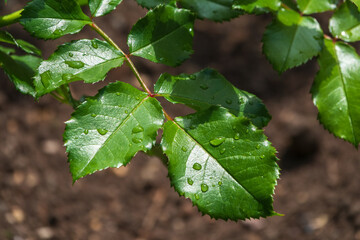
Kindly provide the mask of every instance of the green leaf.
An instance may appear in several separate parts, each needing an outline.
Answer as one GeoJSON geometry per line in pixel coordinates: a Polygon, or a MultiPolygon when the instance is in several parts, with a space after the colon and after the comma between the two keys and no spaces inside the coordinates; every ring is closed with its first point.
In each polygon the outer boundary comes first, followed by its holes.
{"type": "Polygon", "coordinates": [[[83,80],[86,83],[94,83],[103,80],[108,72],[113,68],[121,66],[124,60],[123,54],[106,42],[95,39],[92,40],[84,39],[62,45],[52,54],[48,60],[42,62],[38,70],[39,72],[35,78],[35,84],[39,97],[54,90],[60,86],[71,82],[83,80]]]}
{"type": "Polygon", "coordinates": [[[116,9],[116,7],[123,1],[121,0],[89,0],[89,4],[90,10],[92,15],[96,17],[105,15],[116,9]]]}
{"type": "Polygon", "coordinates": [[[110,84],[101,90],[95,97],[89,98],[78,107],[72,115],[72,118],[66,123],[66,127],[64,135],[64,140],[70,164],[70,169],[74,181],[96,171],[111,167],[119,167],[127,164],[138,151],[145,151],[150,150],[155,143],[158,129],[162,126],[164,118],[161,106],[157,100],[148,96],[148,94],[138,90],[128,84],[120,82],[110,84]]]}
{"type": "Polygon", "coordinates": [[[300,10],[298,8],[298,4],[294,1],[296,0],[282,0],[280,1],[288,7],[296,11],[300,10]]]}
{"type": "Polygon", "coordinates": [[[41,50],[36,47],[33,45],[25,41],[20,39],[16,39],[9,33],[5,31],[0,31],[0,41],[6,43],[18,46],[20,48],[26,52],[31,54],[35,54],[36,55],[41,56],[41,50]]]}
{"type": "Polygon", "coordinates": [[[320,66],[320,70],[316,77],[311,91],[314,103],[318,107],[319,115],[318,117],[323,126],[336,136],[350,142],[355,146],[358,147],[360,140],[360,59],[355,49],[345,43],[339,42],[334,43],[332,40],[326,39],[324,48],[320,54],[318,61],[320,66]]]}
{"type": "Polygon", "coordinates": [[[191,75],[183,74],[176,76],[172,76],[166,73],[161,75],[155,86],[155,93],[166,98],[169,101],[173,103],[182,103],[196,110],[203,110],[216,105],[224,107],[237,116],[244,116],[250,119],[257,127],[261,128],[267,125],[271,118],[265,106],[260,99],[254,95],[236,88],[219,73],[215,70],[211,69],[205,69],[200,72],[191,75]]]}
{"type": "Polygon", "coordinates": [[[310,14],[324,12],[330,10],[336,9],[338,2],[338,0],[297,0],[298,5],[300,10],[303,14],[310,14]]]}
{"type": "Polygon", "coordinates": [[[78,4],[75,0],[33,0],[24,8],[20,22],[28,32],[30,32],[34,37],[45,39],[55,39],[67,34],[73,34],[78,32],[87,24],[91,23],[90,18],[85,15],[78,4]]]}
{"type": "Polygon", "coordinates": [[[142,6],[143,7],[149,8],[148,9],[157,7],[159,5],[164,4],[162,5],[170,4],[172,2],[176,2],[173,0],[136,0],[138,4],[142,6]]]}
{"type": "Polygon", "coordinates": [[[360,0],[351,0],[358,8],[360,11],[360,0]]]}
{"type": "Polygon", "coordinates": [[[1,51],[6,54],[9,55],[14,53],[17,51],[15,49],[11,48],[4,47],[0,45],[0,51],[1,51]]]}
{"type": "Polygon", "coordinates": [[[274,188],[279,175],[279,169],[276,163],[275,150],[267,140],[266,136],[244,117],[236,117],[223,108],[216,108],[179,118],[174,121],[168,121],[164,126],[162,145],[163,149],[169,160],[168,166],[171,183],[179,194],[191,199],[201,212],[215,218],[236,220],[241,219],[256,218],[276,215],[272,207],[274,188]]]}
{"type": "Polygon", "coordinates": [[[179,9],[169,6],[162,6],[161,6],[149,11],[146,16],[138,21],[133,27],[128,37],[128,44],[131,54],[137,56],[142,57],[154,62],[165,64],[171,66],[176,66],[180,64],[190,56],[193,52],[192,48],[193,34],[193,28],[195,17],[189,10],[179,9]]]}
{"type": "Polygon", "coordinates": [[[323,42],[323,33],[319,24],[314,18],[301,16],[300,14],[292,10],[282,9],[278,12],[276,19],[269,25],[267,27],[263,37],[263,51],[266,56],[275,69],[280,73],[284,72],[288,69],[301,65],[313,57],[318,55],[322,48],[323,42]]]}
{"type": "Polygon", "coordinates": [[[233,7],[235,9],[240,9],[245,11],[249,13],[262,13],[270,11],[276,11],[280,8],[281,2],[280,0],[234,0],[233,7]]]}
{"type": "Polygon", "coordinates": [[[33,78],[36,72],[37,67],[39,66],[42,59],[31,55],[19,56],[13,55],[9,56],[7,53],[0,51],[0,65],[4,70],[10,79],[14,84],[17,90],[24,94],[28,94],[35,97],[36,93],[33,84],[33,78]]]}
{"type": "Polygon", "coordinates": [[[346,2],[342,4],[338,10],[336,10],[334,14],[330,20],[329,27],[330,31],[332,35],[345,41],[352,42],[360,40],[360,13],[357,7],[350,1],[346,1],[346,2]]]}
{"type": "Polygon", "coordinates": [[[241,11],[234,9],[232,9],[232,6],[233,0],[195,0],[197,1],[189,0],[179,0],[179,3],[180,1],[182,7],[187,8],[195,12],[199,18],[204,19],[208,19],[216,21],[220,21],[229,20],[236,17],[240,15],[241,11]]]}

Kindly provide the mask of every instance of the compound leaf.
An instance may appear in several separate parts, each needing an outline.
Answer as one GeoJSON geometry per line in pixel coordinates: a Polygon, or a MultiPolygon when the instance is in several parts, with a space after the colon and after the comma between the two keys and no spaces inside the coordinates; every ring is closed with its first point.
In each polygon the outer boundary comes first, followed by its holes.
{"type": "Polygon", "coordinates": [[[154,8],[159,5],[164,5],[169,4],[176,1],[172,0],[136,0],[138,4],[149,9],[152,8],[154,8]]]}
{"type": "Polygon", "coordinates": [[[324,48],[320,54],[319,61],[320,69],[316,77],[311,91],[313,96],[313,100],[318,109],[319,113],[318,117],[323,126],[336,136],[350,142],[358,148],[360,140],[360,59],[354,48],[344,43],[338,42],[334,43],[332,40],[326,39],[324,48]]]}
{"type": "Polygon", "coordinates": [[[19,56],[13,55],[9,55],[5,52],[0,51],[0,65],[8,76],[9,78],[14,84],[17,90],[24,94],[28,94],[35,97],[36,93],[33,84],[33,78],[40,63],[42,59],[31,55],[19,56]]]}
{"type": "Polygon", "coordinates": [[[336,9],[338,2],[338,0],[297,0],[298,5],[300,10],[303,14],[309,14],[318,13],[330,10],[336,9]]]}
{"type": "Polygon", "coordinates": [[[230,112],[238,116],[244,116],[250,119],[257,127],[261,128],[267,125],[271,118],[265,106],[260,99],[254,95],[236,88],[219,73],[215,70],[211,69],[205,69],[200,72],[191,75],[183,74],[176,76],[172,76],[166,73],[161,75],[155,86],[155,93],[164,97],[172,103],[181,103],[197,110],[203,110],[216,105],[221,106],[230,110],[230,112]]]}
{"type": "Polygon", "coordinates": [[[95,97],[89,98],[78,107],[72,115],[72,118],[66,122],[66,127],[64,135],[64,140],[70,164],[70,169],[74,181],[96,171],[111,167],[119,167],[127,164],[138,151],[145,151],[150,150],[155,143],[158,129],[162,126],[164,118],[161,106],[157,100],[140,91],[128,84],[120,82],[110,84],[101,90],[95,97]]]}
{"type": "Polygon", "coordinates": [[[89,0],[89,6],[92,16],[94,16],[96,17],[105,15],[116,9],[116,7],[123,1],[121,0],[89,0]]]}
{"type": "Polygon", "coordinates": [[[298,66],[306,62],[313,57],[318,55],[322,48],[323,42],[323,33],[319,24],[314,18],[301,16],[300,14],[292,10],[284,9],[280,9],[276,17],[271,24],[267,27],[263,37],[263,51],[266,56],[275,69],[280,73],[281,73],[292,67],[298,66]]]}
{"type": "Polygon", "coordinates": [[[236,117],[223,108],[212,108],[205,111],[182,117],[165,123],[162,144],[163,150],[169,159],[168,167],[171,183],[179,194],[191,199],[201,212],[215,218],[236,220],[241,219],[256,218],[276,215],[272,207],[274,188],[279,175],[279,169],[276,163],[275,149],[271,145],[262,131],[257,129],[249,120],[243,117],[236,117]]]}
{"type": "Polygon", "coordinates": [[[329,27],[331,33],[336,37],[349,42],[360,41],[360,13],[357,7],[350,1],[347,1],[341,5],[339,9],[336,10],[334,14],[330,20],[329,27]]]}
{"type": "Polygon", "coordinates": [[[133,27],[128,37],[128,44],[132,55],[142,57],[157,63],[165,64],[171,66],[176,66],[180,64],[192,54],[193,28],[195,17],[190,11],[183,9],[178,9],[174,7],[161,5],[156,8],[148,12],[146,16],[138,21],[133,27]]]}
{"type": "Polygon", "coordinates": [[[245,11],[249,13],[262,13],[270,11],[276,11],[280,8],[281,4],[281,0],[234,0],[233,7],[235,9],[240,9],[245,11]]]}
{"type": "Polygon", "coordinates": [[[84,39],[62,45],[52,54],[48,60],[42,62],[38,70],[38,74],[35,78],[35,84],[38,96],[41,96],[54,90],[60,86],[74,81],[78,81],[82,80],[87,83],[94,83],[103,80],[108,72],[113,68],[121,66],[124,60],[123,54],[106,42],[95,39],[92,40],[84,39]]]}
{"type": "Polygon", "coordinates": [[[30,32],[34,37],[45,39],[55,39],[67,34],[73,34],[78,32],[87,24],[91,23],[90,18],[85,15],[78,4],[75,0],[33,0],[24,8],[20,22],[28,32],[30,32]]]}
{"type": "Polygon", "coordinates": [[[220,21],[229,20],[236,17],[240,15],[241,11],[240,11],[236,9],[232,9],[233,0],[199,0],[195,1],[191,0],[179,0],[179,3],[180,1],[182,7],[189,9],[195,12],[199,18],[204,19],[208,19],[216,21],[220,21]]]}

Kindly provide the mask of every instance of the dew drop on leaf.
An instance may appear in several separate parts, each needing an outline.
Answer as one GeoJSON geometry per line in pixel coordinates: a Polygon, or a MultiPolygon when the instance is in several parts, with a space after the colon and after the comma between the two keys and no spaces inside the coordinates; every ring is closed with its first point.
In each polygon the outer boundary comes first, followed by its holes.
{"type": "Polygon", "coordinates": [[[186,153],[187,149],[186,147],[182,147],[181,149],[184,153],[185,151],[186,153]]]}
{"type": "Polygon", "coordinates": [[[261,155],[260,158],[263,159],[265,158],[265,155],[261,155]]]}
{"type": "Polygon", "coordinates": [[[232,104],[232,100],[231,99],[227,99],[226,102],[229,106],[230,105],[232,104]]]}
{"type": "Polygon", "coordinates": [[[116,95],[119,96],[122,94],[119,92],[117,92],[116,95]]]}
{"type": "Polygon", "coordinates": [[[91,117],[96,117],[98,115],[94,113],[93,114],[92,112],[91,117]]]}
{"type": "Polygon", "coordinates": [[[94,40],[92,40],[91,43],[92,47],[96,49],[98,48],[98,43],[94,40]]]}
{"type": "Polygon", "coordinates": [[[72,68],[79,69],[83,67],[84,67],[85,64],[83,62],[79,61],[65,61],[65,65],[66,64],[70,67],[72,68]]]}
{"type": "Polygon", "coordinates": [[[240,138],[240,133],[236,133],[234,137],[235,140],[239,140],[240,138]]]}
{"type": "Polygon", "coordinates": [[[200,198],[201,197],[197,194],[194,195],[196,200],[199,200],[200,198]]]}
{"type": "Polygon", "coordinates": [[[222,184],[221,180],[220,182],[219,180],[218,185],[221,186],[222,184]]]}
{"type": "Polygon", "coordinates": [[[224,154],[226,151],[225,147],[224,149],[223,147],[220,151],[220,154],[224,154]]]}
{"type": "Polygon", "coordinates": [[[201,191],[203,192],[207,192],[209,187],[208,186],[208,185],[203,183],[202,185],[201,183],[201,191]]]}
{"type": "Polygon", "coordinates": [[[125,114],[128,114],[128,110],[125,110],[125,114]]]}
{"type": "Polygon", "coordinates": [[[74,56],[73,53],[70,52],[68,55],[70,56],[68,57],[73,57],[74,56]]]}
{"type": "Polygon", "coordinates": [[[108,131],[109,130],[103,129],[97,129],[98,133],[102,135],[105,135],[108,131]]]}
{"type": "Polygon", "coordinates": [[[256,147],[256,149],[260,149],[260,145],[258,144],[256,147]]]}
{"type": "Polygon", "coordinates": [[[189,185],[193,185],[194,182],[193,181],[191,178],[187,178],[187,182],[189,185]]]}
{"type": "Polygon", "coordinates": [[[197,170],[201,170],[202,166],[200,165],[202,164],[196,163],[193,164],[193,169],[197,170]]]}
{"type": "Polygon", "coordinates": [[[86,136],[89,132],[89,130],[85,129],[84,132],[84,133],[86,136]]]}
{"type": "Polygon", "coordinates": [[[62,79],[65,81],[69,81],[73,78],[73,74],[69,73],[66,73],[62,75],[62,79]]]}
{"type": "Polygon", "coordinates": [[[201,89],[206,90],[209,88],[208,85],[204,84],[201,84],[200,87],[201,89]]]}
{"type": "Polygon", "coordinates": [[[215,147],[217,147],[221,145],[225,140],[227,138],[223,137],[219,137],[212,139],[210,142],[211,145],[215,147]]]}
{"type": "Polygon", "coordinates": [[[132,129],[132,133],[139,133],[144,131],[144,128],[141,126],[139,125],[137,126],[132,129]]]}
{"type": "Polygon", "coordinates": [[[49,86],[50,86],[51,75],[49,74],[51,74],[50,70],[49,70],[45,72],[41,74],[40,73],[41,81],[42,83],[45,88],[49,86]]]}
{"type": "Polygon", "coordinates": [[[132,141],[137,144],[141,143],[143,140],[140,138],[132,138],[132,141]]]}

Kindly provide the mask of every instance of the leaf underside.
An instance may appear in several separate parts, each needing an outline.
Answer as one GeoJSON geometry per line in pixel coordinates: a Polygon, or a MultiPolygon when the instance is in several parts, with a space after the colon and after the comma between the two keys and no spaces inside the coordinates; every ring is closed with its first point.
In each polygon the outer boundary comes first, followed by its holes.
{"type": "Polygon", "coordinates": [[[238,116],[244,116],[250,119],[254,125],[260,128],[265,127],[271,119],[271,117],[262,101],[254,95],[236,88],[219,73],[215,70],[207,68],[197,73],[190,75],[186,74],[182,74],[178,76],[172,76],[166,73],[161,75],[154,89],[156,94],[158,94],[164,97],[169,101],[173,103],[182,103],[196,110],[203,110],[216,105],[221,106],[230,110],[230,112],[238,116]]]}
{"type": "Polygon", "coordinates": [[[89,0],[89,6],[92,16],[97,17],[105,15],[116,9],[116,7],[123,1],[121,0],[89,0]]]}
{"type": "Polygon", "coordinates": [[[319,112],[319,119],[326,129],[327,129],[336,136],[350,142],[356,147],[358,147],[360,140],[360,58],[354,48],[344,43],[339,42],[335,43],[331,40],[326,39],[324,48],[320,54],[318,60],[320,68],[313,85],[311,91],[314,103],[317,107],[319,112]]]}
{"type": "Polygon", "coordinates": [[[298,5],[300,10],[303,14],[310,14],[323,12],[331,10],[336,9],[338,2],[338,0],[297,0],[298,5]]]}
{"type": "Polygon", "coordinates": [[[171,183],[179,194],[191,199],[203,214],[208,214],[214,218],[229,219],[233,220],[264,217],[276,215],[272,207],[274,188],[279,175],[279,169],[276,163],[275,150],[266,139],[265,135],[253,125],[245,117],[236,117],[223,108],[212,108],[207,110],[183,117],[165,123],[162,143],[162,147],[169,160],[168,166],[171,183]]]}
{"type": "Polygon", "coordinates": [[[301,16],[300,14],[292,10],[284,9],[280,9],[276,17],[271,24],[267,26],[266,30],[263,37],[263,51],[267,58],[276,70],[281,73],[289,69],[303,64],[315,56],[321,51],[323,43],[323,33],[319,24],[314,18],[301,16]]]}
{"type": "Polygon", "coordinates": [[[164,119],[162,109],[158,101],[128,84],[120,82],[110,84],[101,90],[95,97],[89,98],[78,107],[72,115],[72,118],[66,123],[66,127],[64,135],[64,140],[70,164],[70,169],[74,181],[80,178],[97,171],[111,167],[119,167],[127,164],[138,151],[145,151],[150,150],[155,143],[158,129],[162,126],[164,119]]]}

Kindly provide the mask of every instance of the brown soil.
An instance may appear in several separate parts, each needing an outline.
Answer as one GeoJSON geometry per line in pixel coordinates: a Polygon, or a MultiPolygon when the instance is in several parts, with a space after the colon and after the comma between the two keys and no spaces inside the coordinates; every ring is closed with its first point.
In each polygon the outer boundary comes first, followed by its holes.
{"type": "MultiPolygon", "coordinates": [[[[301,67],[291,70],[280,76],[274,71],[261,52],[261,37],[266,25],[271,21],[271,16],[243,16],[235,20],[222,24],[205,21],[197,21],[195,29],[194,56],[179,68],[174,69],[135,58],[136,65],[148,83],[154,83],[160,73],[166,71],[173,74],[195,72],[209,66],[217,69],[238,87],[256,94],[263,99],[273,117],[265,132],[278,150],[282,172],[275,194],[275,210],[286,216],[258,220],[234,222],[216,221],[200,214],[190,201],[178,196],[170,186],[166,169],[158,159],[138,154],[127,167],[102,171],[85,178],[72,185],[62,139],[65,122],[70,117],[71,108],[58,103],[50,97],[44,97],[37,103],[31,98],[18,93],[1,72],[0,92],[0,239],[28,240],[37,239],[120,239],[124,240],[157,239],[172,240],[179,239],[220,240],[229,239],[257,240],[268,239],[329,239],[360,240],[360,174],[360,154],[353,146],[332,136],[317,121],[317,110],[313,105],[309,91],[318,66],[314,60],[301,67]]],[[[133,0],[125,0],[117,11],[96,21],[126,50],[126,35],[138,17],[143,16],[144,12],[133,0]]],[[[86,29],[82,33],[52,41],[32,41],[42,48],[47,58],[58,44],[74,39],[96,37],[86,29]]],[[[125,66],[110,73],[107,81],[120,80],[137,84],[128,68],[125,66]]],[[[77,82],[72,86],[76,96],[95,93],[104,83],[86,86],[77,82]]],[[[10,0],[6,8],[0,7],[1,15],[21,8],[26,1],[10,0]]],[[[18,24],[8,29],[18,38],[31,39],[18,24]]],[[[188,109],[168,104],[167,109],[175,116],[187,113],[188,109]]]]}

